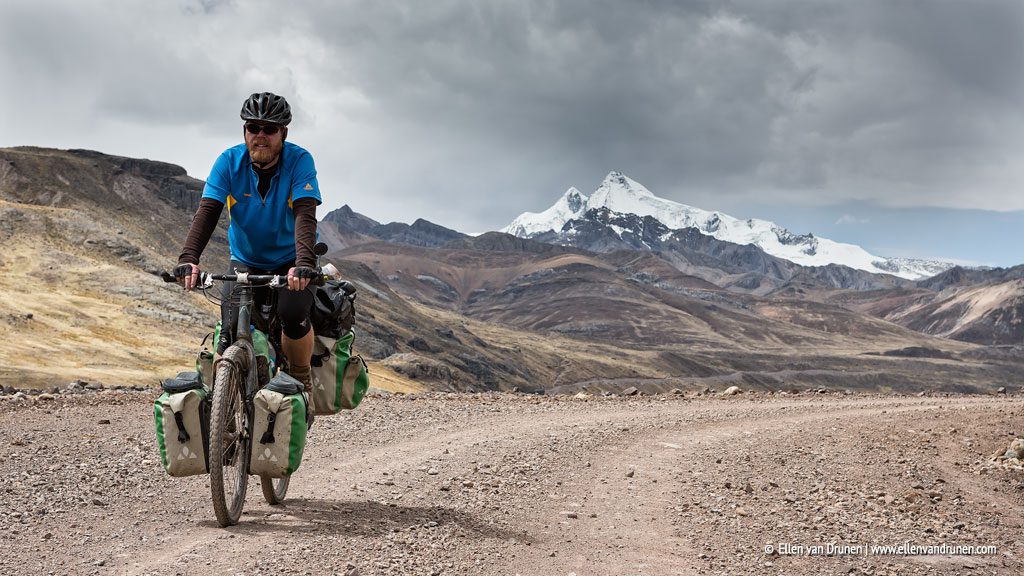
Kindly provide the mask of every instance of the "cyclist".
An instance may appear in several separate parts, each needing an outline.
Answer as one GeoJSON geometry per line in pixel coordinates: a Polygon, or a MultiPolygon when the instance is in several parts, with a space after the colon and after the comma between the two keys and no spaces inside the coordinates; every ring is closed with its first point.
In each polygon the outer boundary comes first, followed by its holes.
{"type": "MultiPolygon", "coordinates": [[[[289,363],[285,371],[305,384],[307,393],[311,388],[310,364],[314,337],[309,317],[314,295],[308,286],[315,274],[316,208],[321,202],[313,157],[307,150],[286,140],[292,115],[287,99],[269,92],[253,93],[243,104],[241,111],[244,142],[225,150],[215,161],[173,274],[186,291],[195,288],[198,282],[200,257],[215,229],[224,207],[228,209],[231,271],[287,275],[287,287],[278,288],[278,314],[282,328],[281,344],[289,363]]],[[[232,341],[232,333],[237,323],[237,309],[230,305],[234,283],[225,283],[221,308],[222,334],[217,353],[223,353],[232,341]]],[[[260,289],[254,294],[256,310],[269,295],[267,289],[260,289]]]]}

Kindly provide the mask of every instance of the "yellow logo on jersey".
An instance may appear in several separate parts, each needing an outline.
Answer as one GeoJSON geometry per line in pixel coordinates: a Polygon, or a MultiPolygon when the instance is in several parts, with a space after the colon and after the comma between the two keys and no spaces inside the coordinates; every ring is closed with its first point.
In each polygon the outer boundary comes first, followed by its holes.
{"type": "Polygon", "coordinates": [[[304,188],[304,190],[309,191],[313,190],[313,188],[310,183],[307,183],[304,188]]]}

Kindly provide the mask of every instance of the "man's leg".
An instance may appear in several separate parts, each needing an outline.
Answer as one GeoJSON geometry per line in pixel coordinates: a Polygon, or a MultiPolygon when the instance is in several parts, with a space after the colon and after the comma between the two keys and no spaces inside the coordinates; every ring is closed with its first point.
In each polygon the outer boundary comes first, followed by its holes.
{"type": "Polygon", "coordinates": [[[293,291],[281,287],[278,291],[278,312],[282,326],[282,336],[281,340],[283,351],[288,360],[288,374],[303,382],[307,392],[312,390],[312,380],[310,372],[310,363],[313,350],[314,334],[310,324],[309,315],[313,302],[313,294],[311,290],[293,291]]]}
{"type": "Polygon", "coordinates": [[[307,392],[311,391],[310,360],[313,352],[314,334],[310,328],[304,337],[293,339],[282,333],[281,339],[283,351],[288,359],[288,373],[304,383],[307,392]]]}

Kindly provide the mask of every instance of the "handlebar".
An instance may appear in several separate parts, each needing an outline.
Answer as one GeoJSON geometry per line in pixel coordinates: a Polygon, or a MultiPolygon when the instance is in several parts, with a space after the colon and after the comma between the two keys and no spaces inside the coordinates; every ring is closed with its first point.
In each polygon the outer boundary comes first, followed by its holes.
{"type": "MultiPolygon", "coordinates": [[[[242,285],[257,286],[282,287],[287,285],[287,275],[266,275],[245,273],[225,274],[215,274],[200,272],[199,280],[196,287],[202,289],[211,287],[214,281],[220,281],[235,282],[242,285]]],[[[321,269],[318,275],[310,279],[312,284],[321,286],[333,277],[327,270],[321,269]]],[[[173,283],[179,281],[174,275],[166,271],[162,271],[160,276],[166,283],[173,283]]]]}

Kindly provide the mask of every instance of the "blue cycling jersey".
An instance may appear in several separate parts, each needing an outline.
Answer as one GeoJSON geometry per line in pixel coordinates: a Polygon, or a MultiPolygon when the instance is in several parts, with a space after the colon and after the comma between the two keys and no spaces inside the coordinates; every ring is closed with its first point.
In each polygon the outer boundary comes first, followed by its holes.
{"type": "Polygon", "coordinates": [[[292,202],[301,198],[315,198],[318,205],[322,203],[313,158],[306,149],[285,141],[278,168],[265,199],[257,191],[258,178],[244,143],[228,149],[218,157],[205,184],[203,197],[216,200],[227,206],[229,218],[228,234],[231,258],[239,261],[252,268],[271,270],[295,260],[295,219],[292,209],[292,202]]]}

